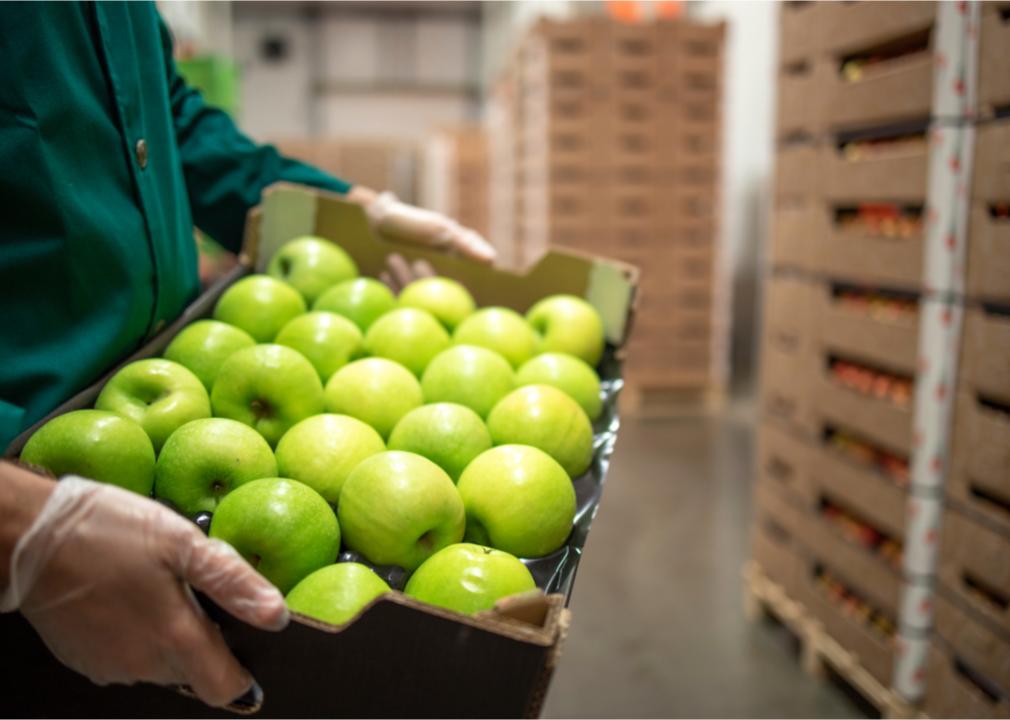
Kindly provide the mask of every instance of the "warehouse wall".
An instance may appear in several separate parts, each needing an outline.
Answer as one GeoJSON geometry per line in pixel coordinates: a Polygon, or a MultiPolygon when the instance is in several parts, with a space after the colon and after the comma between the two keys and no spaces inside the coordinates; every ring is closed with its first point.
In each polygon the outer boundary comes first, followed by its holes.
{"type": "Polygon", "coordinates": [[[243,126],[256,137],[311,136],[354,138],[422,139],[434,127],[476,119],[479,112],[480,41],[479,12],[466,6],[438,10],[330,5],[237,3],[234,9],[236,45],[243,81],[243,126]]]}
{"type": "Polygon", "coordinates": [[[759,319],[760,297],[759,271],[768,229],[773,167],[772,141],[775,103],[774,63],[778,39],[778,4],[773,2],[703,1],[688,5],[690,16],[709,21],[727,20],[724,139],[723,227],[727,269],[731,273],[733,290],[732,324],[732,376],[737,384],[749,385],[753,378],[756,355],[756,330],[759,319]]]}

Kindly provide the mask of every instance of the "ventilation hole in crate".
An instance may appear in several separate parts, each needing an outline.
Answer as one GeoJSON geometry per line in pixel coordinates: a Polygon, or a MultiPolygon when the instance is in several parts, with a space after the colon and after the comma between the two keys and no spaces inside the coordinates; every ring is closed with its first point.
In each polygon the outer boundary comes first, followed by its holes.
{"type": "Polygon", "coordinates": [[[580,88],[585,84],[585,77],[582,73],[575,71],[558,71],[554,73],[554,82],[557,87],[571,89],[580,88]]]}
{"type": "Polygon", "coordinates": [[[953,669],[957,674],[980,691],[984,699],[993,704],[997,704],[1001,699],[1010,700],[1010,697],[1005,696],[1000,690],[998,686],[987,678],[969,667],[959,658],[955,657],[953,660],[953,669]]]}
{"type": "Polygon", "coordinates": [[[795,475],[795,466],[776,455],[772,455],[768,460],[765,468],[769,475],[779,480],[789,482],[795,475]]]}
{"type": "Polygon", "coordinates": [[[646,56],[652,52],[652,45],[647,40],[638,38],[624,38],[619,41],[619,51],[623,54],[637,56],[646,56]]]}
{"type": "Polygon", "coordinates": [[[899,407],[906,407],[911,403],[913,391],[913,381],[911,376],[875,365],[842,357],[834,354],[828,354],[825,359],[826,369],[834,382],[845,388],[866,396],[887,401],[899,407]]]}
{"type": "Polygon", "coordinates": [[[558,37],[553,39],[551,46],[552,50],[562,53],[580,53],[585,51],[586,45],[582,37],[558,37]]]}
{"type": "Polygon", "coordinates": [[[1001,611],[1006,611],[1010,606],[1010,600],[1002,591],[967,570],[962,572],[961,580],[967,590],[974,596],[986,603],[1001,611]]]}
{"type": "Polygon", "coordinates": [[[839,73],[848,81],[853,82],[861,80],[879,69],[884,70],[889,62],[916,55],[928,56],[932,28],[926,28],[858,51],[841,57],[838,61],[839,73]]]}
{"type": "Polygon", "coordinates": [[[819,592],[854,621],[859,621],[882,636],[885,640],[891,640],[895,634],[896,626],[892,618],[868,602],[864,597],[831,572],[820,561],[815,561],[813,568],[813,576],[819,592]]]}
{"type": "Polygon", "coordinates": [[[866,519],[863,515],[840,503],[833,497],[822,495],[819,502],[819,513],[848,540],[877,557],[895,569],[900,569],[903,555],[902,543],[866,519]]]}
{"type": "Polygon", "coordinates": [[[712,42],[697,40],[685,42],[684,47],[686,54],[695,57],[711,57],[717,55],[717,45],[712,42]]]}
{"type": "Polygon", "coordinates": [[[899,455],[881,447],[856,433],[838,428],[827,424],[823,429],[822,438],[825,445],[844,457],[882,475],[900,487],[907,487],[910,480],[909,460],[907,455],[899,455]]]}
{"type": "Polygon", "coordinates": [[[811,66],[808,60],[802,59],[787,63],[782,66],[783,73],[787,75],[799,75],[808,73],[811,69],[811,66]]]}
{"type": "Polygon", "coordinates": [[[716,84],[714,75],[703,73],[687,73],[685,77],[686,83],[689,88],[697,90],[709,90],[714,89],[716,84]]]}
{"type": "Polygon", "coordinates": [[[969,492],[971,496],[985,505],[1004,514],[1010,518],[1010,499],[998,495],[987,489],[981,487],[972,481],[969,485],[969,492]]]}
{"type": "Polygon", "coordinates": [[[834,225],[843,231],[862,234],[885,239],[903,239],[921,236],[923,229],[923,206],[916,204],[905,205],[896,203],[882,203],[869,202],[856,205],[844,205],[836,206],[832,209],[834,225]]]}
{"type": "Polygon", "coordinates": [[[1002,400],[981,394],[977,394],[976,398],[979,405],[986,408],[1000,413],[1006,415],[1010,415],[1010,404],[1002,400]]]}
{"type": "Polygon", "coordinates": [[[622,118],[626,120],[635,121],[642,121],[648,119],[648,110],[644,105],[631,103],[624,103],[620,108],[622,118]]]}
{"type": "Polygon", "coordinates": [[[766,534],[772,536],[772,539],[782,545],[790,544],[792,540],[792,534],[773,519],[765,517],[763,524],[766,534]]]}
{"type": "Polygon", "coordinates": [[[623,87],[633,89],[643,89],[649,87],[651,78],[648,73],[640,71],[625,71],[620,74],[620,83],[623,87]]]}

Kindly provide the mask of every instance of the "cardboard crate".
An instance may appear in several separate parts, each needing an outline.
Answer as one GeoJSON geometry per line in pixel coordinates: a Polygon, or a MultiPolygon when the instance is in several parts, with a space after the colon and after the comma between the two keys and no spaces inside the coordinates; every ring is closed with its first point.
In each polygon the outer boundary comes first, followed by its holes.
{"type": "Polygon", "coordinates": [[[929,29],[934,23],[937,6],[936,2],[919,2],[913,3],[888,0],[834,3],[824,5],[820,21],[827,30],[820,37],[819,50],[837,55],[850,54],[883,45],[891,40],[929,29]]]}
{"type": "Polygon", "coordinates": [[[982,22],[980,42],[978,93],[981,113],[985,115],[992,115],[994,110],[1010,105],[1010,76],[1005,69],[1010,66],[1010,6],[1004,1],[985,3],[982,9],[982,22]]]}
{"type": "Polygon", "coordinates": [[[855,79],[847,74],[838,58],[833,58],[824,74],[823,95],[824,100],[823,117],[828,130],[836,130],[927,119],[930,115],[932,101],[934,57],[929,47],[925,44],[920,50],[864,68],[855,79]]]}
{"type": "Polygon", "coordinates": [[[774,207],[768,255],[772,269],[786,268],[809,272],[813,270],[813,252],[815,245],[815,238],[811,232],[812,223],[811,216],[814,211],[812,203],[801,201],[782,201],[774,207]]]}
{"type": "Polygon", "coordinates": [[[810,451],[810,471],[808,480],[812,507],[816,507],[823,498],[835,501],[841,506],[849,508],[876,528],[897,540],[903,540],[906,526],[906,516],[907,490],[879,470],[846,455],[821,440],[810,451]]]}
{"type": "Polygon", "coordinates": [[[963,663],[1002,689],[1010,688],[1010,639],[995,626],[973,612],[961,602],[961,597],[952,593],[945,584],[941,584],[934,596],[934,632],[963,663]]]}
{"type": "Polygon", "coordinates": [[[856,227],[846,227],[837,219],[836,208],[858,206],[858,203],[813,202],[804,207],[802,214],[798,213],[790,229],[808,242],[811,269],[827,278],[852,282],[858,284],[896,289],[915,290],[920,288],[922,283],[924,242],[922,232],[915,232],[906,237],[889,237],[856,227]]]}
{"type": "Polygon", "coordinates": [[[961,383],[969,391],[1010,406],[1010,311],[991,312],[978,304],[965,308],[960,361],[961,383]]]}
{"type": "MultiPolygon", "coordinates": [[[[297,615],[281,633],[261,632],[210,608],[231,648],[262,685],[265,699],[260,714],[269,717],[353,715],[418,716],[538,715],[569,622],[563,594],[515,600],[487,614],[470,617],[429,606],[397,593],[381,596],[352,621],[339,627],[297,615]]],[[[217,298],[230,284],[252,271],[261,271],[278,247],[289,238],[305,234],[339,238],[341,246],[354,258],[363,274],[374,276],[383,268],[388,253],[399,252],[409,260],[427,259],[440,274],[455,278],[467,285],[482,305],[507,305],[521,310],[546,293],[567,292],[584,297],[600,310],[609,343],[622,346],[634,298],[635,272],[629,266],[584,255],[552,251],[525,272],[508,272],[431,249],[389,243],[374,238],[361,208],[334,195],[280,184],[267,190],[261,207],[250,214],[241,265],[192,304],[183,315],[125,362],[160,353],[184,325],[210,314],[217,298]]],[[[97,687],[57,662],[20,614],[0,615],[0,631],[6,651],[0,661],[0,687],[8,713],[30,715],[64,715],[70,707],[75,714],[100,717],[130,716],[177,717],[230,716],[156,686],[97,687]]],[[[53,413],[91,405],[108,375],[53,413]]],[[[15,455],[34,427],[17,439],[9,451],[15,455]]],[[[572,534],[583,538],[589,526],[572,534]]]]}
{"type": "Polygon", "coordinates": [[[838,203],[857,203],[869,201],[902,203],[909,204],[924,203],[927,189],[928,163],[928,150],[924,135],[922,141],[914,146],[896,147],[892,153],[883,150],[876,154],[859,157],[848,156],[836,145],[824,145],[813,172],[823,179],[823,194],[827,200],[838,203]]]}
{"type": "Polygon", "coordinates": [[[977,126],[976,136],[975,157],[973,165],[972,194],[983,201],[1010,201],[1010,118],[1005,118],[977,126]]]}
{"type": "Polygon", "coordinates": [[[972,204],[968,238],[966,284],[966,293],[971,299],[1010,304],[1010,218],[996,218],[991,211],[989,203],[983,199],[972,204]]]}
{"type": "Polygon", "coordinates": [[[978,516],[984,517],[1010,535],[1010,414],[982,405],[974,393],[960,392],[957,399],[954,424],[953,454],[950,473],[946,485],[946,493],[951,502],[978,516]]]}
{"type": "Polygon", "coordinates": [[[815,548],[804,559],[801,569],[800,593],[802,601],[815,619],[819,621],[823,630],[845,650],[851,653],[870,674],[886,687],[890,686],[895,654],[893,640],[884,637],[833,600],[815,578],[815,569],[822,566],[847,586],[863,593],[863,598],[867,597],[864,586],[858,582],[860,578],[846,576],[829,558],[821,556],[815,548]]]}
{"type": "Polygon", "coordinates": [[[825,29],[823,20],[825,13],[823,4],[814,2],[782,2],[780,6],[779,24],[780,28],[779,55],[778,61],[780,66],[790,65],[805,62],[819,51],[823,43],[822,35],[825,29]]]}
{"type": "Polygon", "coordinates": [[[818,284],[815,296],[815,325],[820,346],[827,352],[835,352],[848,358],[864,361],[875,366],[883,366],[906,375],[915,375],[917,368],[918,342],[918,313],[907,316],[903,315],[874,313],[870,308],[853,307],[834,296],[832,283],[823,282],[818,284]]]}
{"type": "MultiPolygon", "coordinates": [[[[912,403],[898,405],[890,400],[863,394],[840,384],[829,375],[828,353],[819,347],[815,350],[814,367],[814,401],[819,420],[842,427],[859,428],[860,434],[875,444],[903,456],[907,456],[911,449],[912,403]]],[[[854,358],[844,357],[848,361],[854,358]]]]}
{"type": "Polygon", "coordinates": [[[762,335],[761,346],[760,384],[759,400],[762,414],[784,425],[805,436],[814,437],[819,430],[814,399],[811,392],[814,382],[813,353],[812,342],[776,331],[773,327],[766,326],[762,335]]]}
{"type": "MultiPolygon", "coordinates": [[[[963,604],[1010,636],[1010,607],[1006,604],[1010,597],[1010,536],[955,507],[949,506],[944,513],[941,535],[942,541],[939,564],[939,577],[944,586],[963,604]]],[[[1007,665],[1007,678],[1010,679],[1010,665],[1007,665]]]]}
{"type": "Polygon", "coordinates": [[[824,59],[818,58],[780,68],[778,79],[778,94],[776,120],[776,135],[780,139],[796,136],[817,137],[823,132],[825,119],[825,87],[830,80],[830,66],[824,59]]]}
{"type": "Polygon", "coordinates": [[[966,666],[962,660],[941,640],[934,638],[929,653],[923,710],[926,716],[933,718],[1010,718],[1010,692],[1005,691],[1001,697],[993,699],[991,686],[985,687],[981,684],[976,671],[966,666]]]}
{"type": "Polygon", "coordinates": [[[786,530],[775,516],[767,512],[761,501],[757,499],[751,531],[751,555],[768,577],[783,587],[787,596],[792,599],[797,599],[800,593],[799,589],[801,568],[799,541],[786,530]]]}
{"type": "Polygon", "coordinates": [[[821,175],[822,155],[817,145],[807,142],[794,143],[781,147],[776,154],[775,187],[775,196],[778,201],[817,198],[821,191],[821,183],[826,179],[821,175]]]}
{"type": "MultiPolygon", "coordinates": [[[[816,449],[807,438],[800,437],[765,417],[758,427],[756,466],[756,475],[762,483],[775,486],[778,495],[788,498],[791,505],[803,508],[805,512],[814,507],[815,493],[810,476],[816,469],[814,463],[816,449]]],[[[789,528],[795,535],[800,533],[798,523],[793,523],[789,528]]]]}

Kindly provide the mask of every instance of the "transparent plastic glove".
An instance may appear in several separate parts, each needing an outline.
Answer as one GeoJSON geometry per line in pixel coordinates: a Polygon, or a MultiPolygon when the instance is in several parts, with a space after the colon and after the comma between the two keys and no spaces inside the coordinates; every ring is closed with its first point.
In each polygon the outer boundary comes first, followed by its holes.
{"type": "Polygon", "coordinates": [[[288,612],[281,594],[225,543],[206,538],[195,525],[155,502],[119,488],[69,476],[58,483],[29,529],[20,536],[11,556],[9,586],[0,597],[0,611],[20,610],[60,661],[98,684],[149,682],[163,685],[184,684],[209,705],[222,706],[236,699],[252,687],[253,679],[231,654],[218,629],[198,605],[190,588],[205,592],[224,609],[248,623],[267,630],[279,630],[288,623],[288,612]]]}
{"type": "Polygon", "coordinates": [[[440,213],[416,207],[402,202],[391,192],[384,192],[365,202],[365,210],[372,224],[378,232],[389,239],[441,248],[450,248],[481,262],[492,262],[496,255],[494,248],[477,232],[440,213]]]}

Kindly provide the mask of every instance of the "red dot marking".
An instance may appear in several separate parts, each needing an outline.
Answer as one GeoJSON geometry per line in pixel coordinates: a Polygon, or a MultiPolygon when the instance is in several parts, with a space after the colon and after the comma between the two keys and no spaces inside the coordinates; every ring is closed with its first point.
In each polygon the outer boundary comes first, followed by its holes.
{"type": "Polygon", "coordinates": [[[954,251],[957,245],[957,239],[955,233],[948,233],[946,240],[946,244],[949,250],[954,251]]]}
{"type": "Polygon", "coordinates": [[[941,314],[941,321],[944,326],[950,326],[952,322],[953,316],[952,310],[949,306],[944,308],[941,314]]]}
{"type": "Polygon", "coordinates": [[[932,459],[931,464],[931,468],[934,473],[939,473],[942,469],[942,460],[938,455],[932,459]]]}
{"type": "Polygon", "coordinates": [[[934,527],[926,533],[925,540],[926,544],[931,545],[935,544],[937,537],[937,531],[934,527]]]}
{"type": "Polygon", "coordinates": [[[942,382],[936,386],[936,394],[937,400],[942,401],[945,399],[947,392],[947,387],[945,383],[942,382]]]}
{"type": "Polygon", "coordinates": [[[930,598],[924,598],[921,602],[919,608],[920,614],[927,614],[930,610],[932,606],[930,598]]]}

